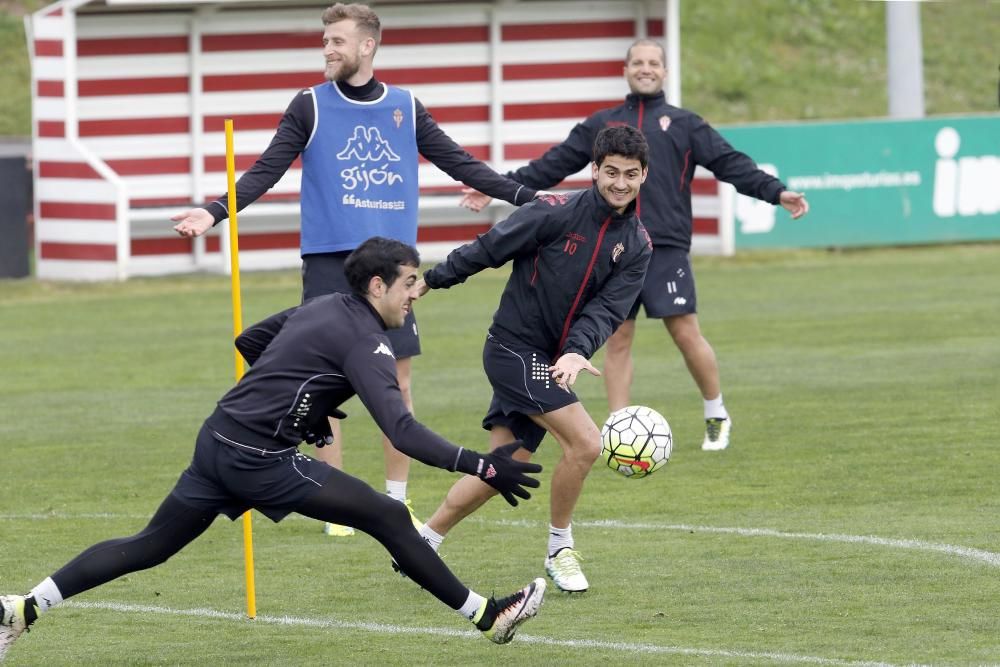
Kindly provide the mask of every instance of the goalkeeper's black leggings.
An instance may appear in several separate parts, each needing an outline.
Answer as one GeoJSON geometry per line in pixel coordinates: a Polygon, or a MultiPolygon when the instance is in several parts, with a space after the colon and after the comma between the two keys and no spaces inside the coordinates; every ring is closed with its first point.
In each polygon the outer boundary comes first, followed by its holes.
{"type": "MultiPolygon", "coordinates": [[[[372,536],[385,547],[402,570],[417,584],[454,610],[460,608],[466,601],[469,591],[454,575],[414,529],[407,508],[401,503],[376,491],[360,480],[336,470],[328,481],[296,509],[299,514],[318,520],[352,526],[372,536]]],[[[132,572],[154,567],[164,562],[206,531],[218,513],[189,506],[170,494],[162,503],[146,527],[133,536],[105,541],[89,547],[51,576],[65,599],[132,572]]],[[[388,562],[371,565],[390,571],[388,562]]]]}
{"type": "MultiPolygon", "coordinates": [[[[452,609],[459,609],[466,601],[469,591],[447,567],[437,554],[423,539],[413,526],[409,511],[405,505],[385,494],[377,492],[364,482],[338,470],[334,470],[329,480],[315,493],[310,496],[296,509],[297,513],[314,519],[351,526],[370,535],[381,543],[389,552],[402,571],[416,583],[452,609]]],[[[379,562],[372,565],[390,572],[389,564],[379,562]]]]}

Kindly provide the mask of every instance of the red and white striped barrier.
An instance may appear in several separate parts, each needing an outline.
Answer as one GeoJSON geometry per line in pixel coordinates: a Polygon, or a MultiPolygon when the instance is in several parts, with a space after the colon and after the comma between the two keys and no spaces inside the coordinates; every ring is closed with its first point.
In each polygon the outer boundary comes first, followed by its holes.
{"type": "MultiPolygon", "coordinates": [[[[225,192],[224,118],[234,119],[237,171],[248,168],[269,143],[282,113],[297,90],[322,81],[321,13],[327,2],[311,8],[250,8],[235,2],[213,7],[177,2],[155,12],[136,0],[93,9],[89,0],[63,0],[32,15],[37,272],[39,277],[65,279],[123,279],[132,275],[225,269],[223,227],[201,239],[182,239],[172,232],[169,214],[212,199],[225,192]]],[[[503,171],[520,166],[564,138],[575,123],[599,108],[619,104],[626,91],[621,65],[628,45],[639,35],[663,36],[663,20],[646,14],[657,6],[642,2],[590,3],[559,2],[485,5],[429,4],[378,7],[385,33],[375,63],[379,79],[413,90],[446,132],[475,155],[503,171]]],[[[268,194],[240,214],[241,265],[248,269],[298,266],[298,194],[302,168],[298,161],[268,194]]],[[[478,215],[457,207],[460,185],[432,165],[422,161],[419,244],[424,258],[433,259],[484,231],[507,209],[500,205],[478,215]]],[[[695,185],[695,251],[718,252],[728,249],[718,221],[728,203],[709,174],[698,173],[695,185]]],[[[564,184],[571,187],[588,186],[589,177],[584,170],[564,184]]]]}

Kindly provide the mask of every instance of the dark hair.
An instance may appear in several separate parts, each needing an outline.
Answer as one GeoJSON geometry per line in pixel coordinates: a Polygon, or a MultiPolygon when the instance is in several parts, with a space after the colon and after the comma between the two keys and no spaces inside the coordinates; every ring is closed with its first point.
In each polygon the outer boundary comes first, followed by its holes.
{"type": "Polygon", "coordinates": [[[366,295],[371,278],[378,276],[390,287],[400,275],[399,265],[419,267],[420,261],[419,255],[415,248],[400,241],[376,236],[366,240],[349,255],[344,265],[345,276],[353,292],[360,296],[366,295]]]}
{"type": "Polygon", "coordinates": [[[664,46],[661,43],[651,39],[646,38],[642,38],[633,42],[629,47],[626,54],[625,62],[626,66],[631,59],[632,49],[637,46],[653,46],[659,48],[661,55],[661,62],[666,68],[666,55],[664,46]]]}
{"type": "Polygon", "coordinates": [[[338,2],[323,11],[322,20],[325,26],[345,20],[353,20],[359,29],[374,39],[377,47],[381,38],[381,28],[379,16],[370,8],[366,5],[356,3],[348,4],[338,2]]]}
{"type": "Polygon", "coordinates": [[[642,133],[636,128],[626,125],[605,127],[598,133],[593,146],[593,161],[599,168],[608,155],[618,155],[625,158],[638,160],[643,168],[647,168],[648,160],[648,145],[642,133]]]}

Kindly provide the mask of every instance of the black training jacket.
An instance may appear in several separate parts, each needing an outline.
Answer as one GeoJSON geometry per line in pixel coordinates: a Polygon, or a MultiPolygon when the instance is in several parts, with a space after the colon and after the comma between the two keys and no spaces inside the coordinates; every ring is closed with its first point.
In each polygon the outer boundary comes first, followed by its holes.
{"type": "Polygon", "coordinates": [[[307,432],[329,432],[327,416],[343,415],[336,409],[356,393],[377,424],[398,450],[426,464],[450,470],[460,469],[459,448],[416,421],[405,405],[397,382],[396,365],[381,317],[364,298],[340,293],[313,298],[305,303],[272,316],[248,328],[236,340],[235,345],[251,367],[241,381],[220,399],[216,411],[206,422],[222,439],[264,449],[281,449],[299,444],[307,432]]]}
{"type": "Polygon", "coordinates": [[[575,126],[564,142],[551,148],[542,156],[508,175],[516,181],[540,190],[553,187],[591,162],[593,144],[598,132],[607,126],[628,125],[641,129],[650,147],[649,174],[636,203],[636,212],[646,227],[655,246],[670,246],[690,250],[692,233],[691,181],[697,164],[707,168],[719,179],[735,186],[738,192],[775,204],[785,187],[781,181],[760,170],[750,157],[736,150],[713,128],[699,116],[687,110],[667,104],[663,93],[649,96],[630,94],[622,105],[599,111],[575,126]]]}
{"type": "Polygon", "coordinates": [[[427,285],[432,288],[447,288],[488,267],[496,268],[513,259],[513,267],[489,332],[502,341],[523,343],[547,352],[554,361],[560,354],[576,352],[589,359],[625,318],[640,292],[652,249],[647,233],[635,214],[633,204],[621,215],[612,210],[595,187],[580,192],[539,196],[471,243],[454,250],[443,262],[424,273],[427,285]]]}

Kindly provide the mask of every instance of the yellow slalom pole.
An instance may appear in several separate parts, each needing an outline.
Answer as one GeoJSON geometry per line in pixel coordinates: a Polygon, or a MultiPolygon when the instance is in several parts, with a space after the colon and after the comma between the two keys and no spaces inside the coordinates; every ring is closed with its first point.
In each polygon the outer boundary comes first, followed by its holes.
{"type": "MultiPolygon", "coordinates": [[[[235,164],[233,123],[232,119],[226,119],[225,124],[229,222],[231,281],[231,287],[234,340],[242,331],[242,315],[240,283],[237,211],[235,180],[235,164]]],[[[251,511],[243,513],[243,529],[247,602],[247,612],[250,619],[256,619],[255,579],[253,554],[252,519],[251,511]]],[[[235,363],[235,378],[238,383],[244,373],[244,363],[239,351],[234,349],[235,363]]]]}

